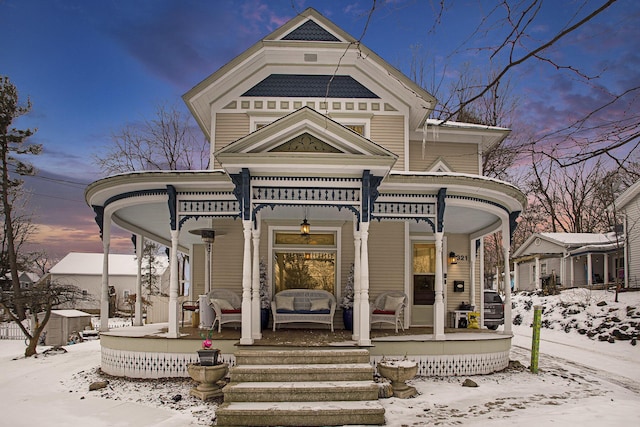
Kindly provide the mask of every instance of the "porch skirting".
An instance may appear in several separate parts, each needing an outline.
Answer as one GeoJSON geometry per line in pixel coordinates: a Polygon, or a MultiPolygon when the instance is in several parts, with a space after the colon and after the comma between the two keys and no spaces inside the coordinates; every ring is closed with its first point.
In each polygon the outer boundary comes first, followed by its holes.
{"type": "MultiPolygon", "coordinates": [[[[435,341],[426,336],[390,337],[386,339],[374,340],[372,346],[366,348],[370,351],[372,365],[376,366],[382,358],[408,358],[418,362],[418,376],[453,376],[490,374],[508,367],[511,341],[511,335],[490,334],[448,334],[446,341],[435,341]]],[[[174,339],[145,336],[117,336],[114,332],[101,335],[101,369],[106,374],[120,377],[145,378],[188,377],[187,364],[198,362],[197,350],[200,346],[200,340],[190,339],[174,339]]],[[[231,366],[235,365],[234,352],[238,350],[237,339],[219,339],[214,341],[216,347],[221,349],[220,359],[231,366]]],[[[359,348],[354,344],[335,344],[315,348],[359,348]]],[[[286,347],[252,345],[251,349],[282,349],[286,347]]]]}
{"type": "MultiPolygon", "coordinates": [[[[415,355],[407,356],[408,359],[415,360],[418,364],[418,375],[430,377],[437,376],[456,376],[479,375],[488,374],[502,370],[508,367],[509,361],[509,350],[504,352],[492,353],[475,354],[428,356],[415,355]]],[[[404,354],[400,356],[372,356],[371,361],[374,366],[384,357],[389,358],[403,358],[404,354]]]]}

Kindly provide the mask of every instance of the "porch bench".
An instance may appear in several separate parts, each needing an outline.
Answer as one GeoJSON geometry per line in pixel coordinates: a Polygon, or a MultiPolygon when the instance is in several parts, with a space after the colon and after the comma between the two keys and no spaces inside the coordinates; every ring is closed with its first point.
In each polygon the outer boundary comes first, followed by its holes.
{"type": "Polygon", "coordinates": [[[306,323],[317,323],[330,325],[332,333],[334,331],[333,320],[337,304],[334,295],[324,290],[296,289],[289,289],[277,293],[274,298],[271,306],[273,321],[273,332],[278,324],[299,322],[306,323]]]}

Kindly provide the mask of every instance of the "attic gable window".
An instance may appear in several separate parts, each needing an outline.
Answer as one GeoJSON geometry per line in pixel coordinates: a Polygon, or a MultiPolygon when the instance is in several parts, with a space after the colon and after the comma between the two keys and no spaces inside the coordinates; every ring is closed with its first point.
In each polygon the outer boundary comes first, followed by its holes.
{"type": "Polygon", "coordinates": [[[304,23],[282,38],[284,40],[307,41],[321,41],[337,42],[341,41],[314,21],[309,20],[304,23]]]}

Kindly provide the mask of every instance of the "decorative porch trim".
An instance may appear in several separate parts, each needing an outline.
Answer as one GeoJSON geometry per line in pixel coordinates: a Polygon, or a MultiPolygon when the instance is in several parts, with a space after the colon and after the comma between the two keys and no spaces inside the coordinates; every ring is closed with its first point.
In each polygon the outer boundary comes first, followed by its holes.
{"type": "MultiPolygon", "coordinates": [[[[106,347],[101,348],[101,370],[107,374],[120,377],[153,379],[175,377],[188,377],[187,364],[199,362],[196,352],[183,353],[139,352],[113,349],[106,347]]],[[[418,375],[428,377],[438,376],[442,377],[449,376],[484,375],[500,371],[507,368],[509,363],[509,351],[491,353],[444,355],[413,355],[407,356],[418,363],[418,375]]],[[[370,362],[375,368],[383,357],[390,358],[403,358],[405,355],[371,355],[370,362]]],[[[220,354],[221,361],[227,363],[231,366],[235,365],[235,356],[231,354],[220,354]]]]}
{"type": "MultiPolygon", "coordinates": [[[[428,377],[439,376],[443,377],[448,376],[455,376],[478,375],[489,374],[500,371],[508,367],[509,361],[509,351],[492,353],[444,355],[413,355],[407,356],[409,359],[414,360],[418,363],[418,375],[428,377]]],[[[403,359],[404,355],[371,356],[371,363],[375,368],[383,357],[390,358],[396,358],[403,359]]]]}
{"type": "MultiPolygon", "coordinates": [[[[120,377],[153,379],[175,377],[189,377],[187,370],[187,364],[194,363],[200,362],[195,352],[185,353],[171,353],[130,351],[113,349],[106,347],[101,347],[101,370],[107,374],[120,377]]],[[[235,364],[235,356],[232,354],[221,354],[218,359],[227,363],[231,366],[235,364]]]]}

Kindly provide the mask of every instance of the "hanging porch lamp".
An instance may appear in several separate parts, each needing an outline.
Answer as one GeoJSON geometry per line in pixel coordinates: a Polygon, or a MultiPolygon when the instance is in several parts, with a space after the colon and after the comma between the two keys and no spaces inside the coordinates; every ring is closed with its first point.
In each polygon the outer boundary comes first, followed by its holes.
{"type": "Polygon", "coordinates": [[[305,207],[304,214],[304,219],[303,221],[300,225],[300,231],[302,236],[308,236],[310,233],[310,225],[307,220],[307,210],[305,207]]]}

